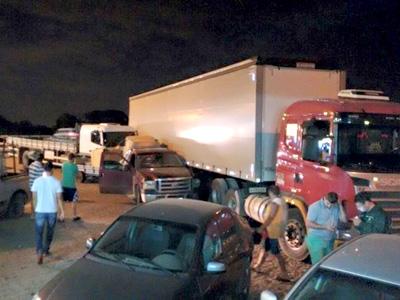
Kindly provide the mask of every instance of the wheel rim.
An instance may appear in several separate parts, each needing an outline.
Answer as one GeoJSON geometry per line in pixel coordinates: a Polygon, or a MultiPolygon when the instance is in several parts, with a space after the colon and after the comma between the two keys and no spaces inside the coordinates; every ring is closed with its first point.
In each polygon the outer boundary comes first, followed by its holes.
{"type": "Polygon", "coordinates": [[[213,190],[211,192],[211,199],[213,203],[218,203],[218,200],[217,191],[213,190]]]}
{"type": "Polygon", "coordinates": [[[304,243],[305,229],[303,224],[296,220],[289,220],[288,223],[287,228],[285,232],[285,239],[286,243],[291,249],[296,250],[297,250],[302,247],[304,243]]]}
{"type": "Polygon", "coordinates": [[[237,204],[235,199],[229,199],[227,205],[228,207],[235,211],[237,207],[237,204]]]}

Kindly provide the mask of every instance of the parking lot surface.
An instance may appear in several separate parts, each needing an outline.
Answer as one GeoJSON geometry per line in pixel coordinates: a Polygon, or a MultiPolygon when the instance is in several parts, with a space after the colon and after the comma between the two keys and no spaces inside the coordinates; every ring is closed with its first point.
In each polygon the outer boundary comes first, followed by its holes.
{"type": "MultiPolygon", "coordinates": [[[[133,202],[126,196],[122,195],[100,194],[96,183],[78,184],[78,189],[80,193],[80,202],[78,206],[78,212],[82,219],[82,221],[72,222],[72,207],[65,205],[66,218],[65,223],[57,223],[55,237],[51,249],[52,255],[44,259],[44,264],[40,266],[36,264],[36,259],[34,243],[34,220],[27,214],[30,210],[30,203],[25,208],[26,213],[24,217],[12,220],[4,219],[0,220],[0,299],[31,299],[33,294],[58,273],[69,266],[86,251],[85,242],[88,237],[96,237],[120,214],[133,207],[133,202]]],[[[273,261],[267,261],[263,265],[260,273],[252,272],[251,299],[258,299],[263,289],[270,289],[281,297],[289,290],[293,283],[282,283],[274,279],[277,271],[277,264],[273,261]]],[[[295,280],[301,276],[308,267],[308,265],[287,259],[290,274],[295,280]]],[[[254,255],[258,253],[258,245],[255,250],[254,255]]],[[[59,177],[58,169],[55,177],[59,177]]]]}

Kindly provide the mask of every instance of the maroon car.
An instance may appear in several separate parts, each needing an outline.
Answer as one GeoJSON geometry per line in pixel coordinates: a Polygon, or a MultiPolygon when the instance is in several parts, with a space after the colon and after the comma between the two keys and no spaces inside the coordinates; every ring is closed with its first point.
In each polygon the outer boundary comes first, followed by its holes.
{"type": "Polygon", "coordinates": [[[32,299],[133,299],[143,300],[218,299],[247,299],[250,283],[250,266],[253,247],[250,228],[239,216],[227,207],[204,201],[184,199],[163,199],[137,206],[117,219],[94,244],[89,240],[87,245],[91,250],[69,268],[60,273],[42,288],[32,299]]]}

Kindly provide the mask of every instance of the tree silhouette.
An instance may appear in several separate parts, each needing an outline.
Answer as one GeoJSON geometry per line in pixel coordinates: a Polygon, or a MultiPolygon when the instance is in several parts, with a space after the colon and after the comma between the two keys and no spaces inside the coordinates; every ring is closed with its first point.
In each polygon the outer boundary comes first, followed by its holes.
{"type": "Polygon", "coordinates": [[[56,123],[56,128],[60,128],[75,127],[76,125],[76,123],[80,123],[80,122],[79,118],[71,114],[67,113],[63,113],[57,118],[56,123]]]}
{"type": "Polygon", "coordinates": [[[126,114],[122,111],[118,110],[107,110],[99,111],[101,110],[96,110],[86,113],[84,116],[84,122],[89,123],[117,123],[123,125],[127,125],[128,123],[128,118],[126,114]]]}

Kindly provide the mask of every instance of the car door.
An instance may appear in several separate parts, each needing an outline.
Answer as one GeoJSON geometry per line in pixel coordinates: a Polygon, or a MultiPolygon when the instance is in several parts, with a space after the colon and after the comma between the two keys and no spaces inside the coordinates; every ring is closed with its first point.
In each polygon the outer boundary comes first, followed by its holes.
{"type": "Polygon", "coordinates": [[[131,165],[129,160],[127,160],[122,156],[120,152],[112,151],[103,151],[100,166],[100,173],[99,184],[100,192],[104,193],[125,194],[132,193],[133,189],[132,187],[133,169],[131,165]]]}
{"type": "Polygon", "coordinates": [[[301,155],[300,146],[299,129],[300,127],[296,120],[289,117],[284,124],[284,130],[281,135],[279,143],[280,145],[280,150],[277,154],[276,175],[276,184],[281,187],[282,191],[290,191],[293,189],[299,157],[301,155]]]}
{"type": "Polygon", "coordinates": [[[2,191],[0,194],[0,215],[1,215],[7,210],[8,204],[9,191],[7,189],[6,191],[6,186],[3,182],[3,179],[0,178],[0,191],[2,191]]]}
{"type": "Polygon", "coordinates": [[[225,273],[216,274],[207,272],[207,264],[210,262],[221,262],[222,258],[222,242],[218,225],[217,217],[214,217],[207,223],[201,250],[200,261],[201,268],[199,275],[198,283],[201,296],[205,299],[214,298],[218,295],[222,294],[226,288],[225,284],[225,273]]]}
{"type": "Polygon", "coordinates": [[[332,184],[336,182],[334,173],[335,169],[329,160],[332,153],[331,125],[329,120],[305,120],[302,124],[301,157],[297,166],[294,178],[294,188],[297,194],[308,200],[316,200],[320,198],[328,192],[337,191],[337,189],[332,184]]]}
{"type": "Polygon", "coordinates": [[[223,285],[226,286],[226,291],[236,292],[236,291],[249,262],[248,258],[241,253],[241,241],[236,222],[230,211],[224,210],[219,214],[218,221],[219,232],[221,236],[222,248],[221,262],[225,263],[226,267],[226,271],[223,285]]]}

